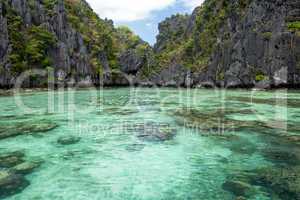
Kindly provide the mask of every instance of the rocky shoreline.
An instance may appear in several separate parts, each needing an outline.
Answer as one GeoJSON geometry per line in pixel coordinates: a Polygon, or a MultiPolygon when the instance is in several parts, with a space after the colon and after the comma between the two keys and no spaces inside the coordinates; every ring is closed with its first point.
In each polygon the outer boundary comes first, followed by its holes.
{"type": "MultiPolygon", "coordinates": [[[[85,90],[94,89],[112,89],[133,87],[134,88],[138,88],[142,87],[147,88],[161,88],[194,89],[219,89],[238,90],[243,89],[241,90],[258,91],[269,91],[285,89],[292,90],[298,90],[300,89],[300,85],[289,85],[261,87],[251,87],[253,86],[245,87],[247,86],[241,87],[228,87],[214,86],[211,84],[207,84],[192,86],[181,86],[168,84],[164,85],[159,85],[147,83],[143,82],[145,83],[130,85],[118,85],[96,86],[88,84],[89,85],[81,85],[77,87],[68,87],[70,86],[59,87],[61,90],[62,88],[69,89],[85,90]]],[[[12,96],[14,95],[16,91],[23,94],[28,94],[38,92],[43,92],[54,91],[58,90],[58,87],[53,89],[36,87],[31,87],[27,88],[21,88],[16,90],[14,89],[3,89],[5,88],[0,89],[0,96],[12,96]]]]}

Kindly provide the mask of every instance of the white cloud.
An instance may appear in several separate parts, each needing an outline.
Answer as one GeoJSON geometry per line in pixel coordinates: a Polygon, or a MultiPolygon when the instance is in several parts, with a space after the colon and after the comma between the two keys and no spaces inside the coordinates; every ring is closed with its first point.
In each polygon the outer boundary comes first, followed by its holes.
{"type": "Polygon", "coordinates": [[[151,23],[146,23],[146,26],[149,27],[153,26],[153,24],[151,23]]]}
{"type": "Polygon", "coordinates": [[[186,8],[191,9],[191,10],[200,5],[205,1],[203,0],[87,0],[87,1],[95,11],[101,18],[105,18],[112,19],[116,22],[126,22],[140,20],[144,19],[149,18],[153,11],[162,10],[169,6],[173,5],[177,2],[178,3],[186,8]]]}
{"type": "Polygon", "coordinates": [[[175,3],[177,0],[87,0],[87,1],[99,16],[103,18],[107,18],[112,19],[117,22],[134,21],[144,19],[150,16],[151,12],[158,10],[161,10],[175,3]]]}
{"type": "Polygon", "coordinates": [[[191,9],[195,9],[194,8],[201,5],[205,0],[181,0],[185,6],[186,7],[191,9]]]}

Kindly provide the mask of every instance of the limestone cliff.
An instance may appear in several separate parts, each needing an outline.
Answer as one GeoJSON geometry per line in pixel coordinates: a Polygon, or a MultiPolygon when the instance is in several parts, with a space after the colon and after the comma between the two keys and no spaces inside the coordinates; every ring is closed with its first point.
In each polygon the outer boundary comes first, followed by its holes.
{"type": "MultiPolygon", "coordinates": [[[[22,72],[34,69],[42,69],[55,74],[55,82],[62,85],[71,84],[78,82],[88,84],[92,83],[97,85],[102,84],[110,85],[121,84],[127,85],[128,81],[123,76],[120,71],[124,70],[127,72],[128,65],[138,71],[146,62],[143,56],[149,49],[149,45],[143,41],[128,29],[126,34],[122,33],[122,29],[116,29],[111,20],[103,19],[99,18],[84,0],[0,0],[0,86],[8,88],[13,86],[17,78],[22,72]]],[[[23,87],[37,87],[46,86],[48,82],[47,78],[34,74],[24,81],[23,87]]]]}
{"type": "MultiPolygon", "coordinates": [[[[299,86],[300,82],[300,1],[295,0],[207,0],[202,6],[195,9],[189,20],[188,25],[184,31],[184,38],[174,43],[167,40],[156,43],[156,49],[160,49],[165,46],[169,47],[159,52],[160,56],[160,63],[162,63],[160,70],[162,75],[166,73],[169,75],[163,77],[159,76],[151,77],[162,85],[167,85],[170,83],[177,85],[184,85],[189,84],[193,86],[201,85],[204,86],[215,85],[227,87],[251,87],[255,86],[264,87],[294,87],[299,86]],[[167,71],[177,71],[178,73],[168,74],[167,71]],[[179,82],[177,76],[179,73],[181,78],[179,82]]],[[[159,38],[173,31],[160,29],[159,38]]],[[[173,19],[172,25],[178,23],[178,17],[173,19]]],[[[177,26],[173,29],[176,33],[177,26]]]]}
{"type": "MultiPolygon", "coordinates": [[[[123,27],[115,28],[112,21],[99,18],[84,0],[0,0],[0,87],[8,88],[13,86],[17,78],[22,72],[35,69],[42,69],[55,74],[54,78],[57,84],[71,85],[77,82],[109,85],[128,85],[130,80],[132,84],[150,85],[155,84],[163,86],[182,86],[259,87],[300,87],[300,0],[207,0],[190,15],[174,15],[159,24],[159,32],[156,43],[153,48],[128,29],[123,27]]],[[[32,87],[47,86],[48,81],[46,77],[37,76],[33,73],[25,82],[23,86],[32,87]]]]}

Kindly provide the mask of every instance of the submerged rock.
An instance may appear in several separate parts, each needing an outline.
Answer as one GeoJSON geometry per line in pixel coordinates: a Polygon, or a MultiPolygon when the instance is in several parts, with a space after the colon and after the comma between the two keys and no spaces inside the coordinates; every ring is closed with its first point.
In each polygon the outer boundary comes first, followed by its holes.
{"type": "Polygon", "coordinates": [[[16,174],[10,171],[6,170],[0,170],[0,198],[4,198],[15,194],[20,192],[23,190],[29,185],[29,181],[26,180],[23,175],[16,174]]]}
{"type": "Polygon", "coordinates": [[[116,108],[107,108],[103,110],[104,111],[97,113],[100,114],[108,114],[106,113],[113,115],[125,115],[123,116],[134,114],[139,112],[138,110],[132,109],[116,108]]]}
{"type": "Polygon", "coordinates": [[[175,134],[172,132],[167,132],[161,131],[155,130],[157,131],[147,131],[138,134],[138,138],[144,141],[154,142],[158,142],[170,140],[174,138],[175,134]]]}
{"type": "Polygon", "coordinates": [[[2,154],[0,156],[0,167],[2,168],[6,168],[13,167],[25,161],[23,160],[25,159],[23,159],[25,155],[23,155],[25,154],[19,151],[17,151],[15,152],[8,153],[2,154]]]}
{"type": "Polygon", "coordinates": [[[80,137],[72,136],[62,136],[64,137],[60,137],[57,141],[59,144],[64,145],[70,145],[78,143],[81,139],[80,137]]]}
{"type": "Polygon", "coordinates": [[[35,123],[27,126],[23,126],[23,128],[21,130],[24,132],[22,133],[27,133],[31,134],[29,133],[47,132],[52,130],[58,127],[58,125],[54,123],[50,122],[43,121],[41,122],[35,123]]]}
{"type": "Polygon", "coordinates": [[[245,197],[241,196],[240,196],[235,199],[237,200],[247,200],[245,197]]]}
{"type": "Polygon", "coordinates": [[[38,168],[40,166],[41,162],[29,162],[25,161],[25,155],[23,152],[19,151],[14,151],[16,152],[5,153],[0,155],[0,199],[16,194],[20,192],[27,187],[30,183],[29,181],[25,179],[24,175],[26,175],[32,173],[34,169],[38,168]]]}
{"type": "Polygon", "coordinates": [[[296,99],[286,98],[288,99],[280,98],[255,98],[250,96],[248,97],[241,96],[237,97],[231,97],[227,98],[228,100],[242,102],[252,104],[261,104],[277,106],[281,106],[293,108],[299,108],[300,106],[300,102],[296,99]]]}
{"type": "Polygon", "coordinates": [[[36,133],[41,133],[50,131],[58,127],[58,126],[56,123],[48,121],[42,120],[40,121],[35,121],[21,122],[9,123],[11,124],[1,123],[0,126],[0,139],[3,139],[16,136],[23,135],[28,135],[36,133]]]}
{"type": "Polygon", "coordinates": [[[127,146],[126,145],[126,150],[130,152],[140,151],[144,149],[145,145],[146,144],[131,144],[127,146]]]}
{"type": "Polygon", "coordinates": [[[82,159],[86,158],[86,156],[91,154],[95,154],[98,152],[92,149],[75,149],[77,150],[72,150],[64,152],[61,156],[62,159],[67,160],[78,159],[82,159]]]}
{"type": "Polygon", "coordinates": [[[253,171],[255,174],[251,176],[252,183],[258,185],[262,186],[270,190],[281,198],[283,199],[296,200],[300,199],[300,166],[295,166],[297,167],[288,167],[276,168],[272,167],[260,169],[253,171]]]}
{"type": "Polygon", "coordinates": [[[1,116],[0,117],[1,122],[2,121],[7,120],[11,121],[14,120],[20,120],[25,119],[28,117],[25,115],[3,115],[1,116]]]}
{"type": "MultiPolygon", "coordinates": [[[[253,120],[249,121],[245,120],[243,121],[230,118],[231,115],[245,115],[252,114],[252,111],[247,109],[241,109],[243,110],[229,108],[210,110],[204,110],[191,109],[183,108],[176,111],[173,115],[175,116],[177,124],[185,127],[190,129],[194,129],[200,132],[202,136],[207,136],[215,138],[226,139],[226,140],[236,138],[234,134],[229,134],[239,131],[247,131],[257,133],[264,135],[272,136],[277,137],[281,141],[292,144],[300,145],[300,136],[296,134],[299,133],[300,129],[299,125],[291,124],[287,124],[287,126],[281,126],[286,123],[279,121],[272,120],[266,121],[261,121],[253,120]]],[[[240,153],[247,153],[251,154],[255,152],[255,147],[248,142],[244,147],[239,147],[239,145],[231,145],[232,150],[236,152],[240,151],[240,153]]]]}
{"type": "Polygon", "coordinates": [[[150,123],[143,124],[138,126],[137,129],[137,137],[140,139],[144,141],[153,142],[161,142],[170,140],[174,138],[176,134],[176,130],[172,129],[168,126],[166,126],[166,124],[161,125],[159,124],[148,122],[150,123]]]}
{"type": "Polygon", "coordinates": [[[289,136],[286,136],[287,141],[291,142],[295,144],[300,145],[300,135],[296,135],[292,136],[288,135],[289,136]]]}
{"type": "Polygon", "coordinates": [[[228,146],[228,147],[232,152],[240,154],[244,154],[251,155],[256,152],[257,148],[255,144],[252,143],[245,138],[240,138],[240,139],[232,141],[230,141],[224,146],[228,146]]]}
{"type": "Polygon", "coordinates": [[[262,152],[262,155],[268,160],[272,162],[277,164],[292,165],[299,165],[300,163],[300,156],[298,156],[295,152],[291,151],[286,151],[278,149],[272,149],[268,148],[262,152]]]}
{"type": "Polygon", "coordinates": [[[173,114],[176,116],[176,120],[179,125],[184,126],[188,128],[192,128],[197,129],[203,131],[219,132],[240,130],[241,129],[256,126],[258,125],[256,121],[241,121],[229,118],[228,116],[234,114],[243,114],[247,115],[253,112],[250,110],[228,109],[203,110],[189,109],[185,108],[178,110],[173,114]]]}
{"type": "Polygon", "coordinates": [[[35,170],[33,169],[35,169],[39,167],[40,165],[40,163],[36,162],[24,162],[12,168],[12,172],[13,171],[17,174],[25,174],[23,175],[31,173],[35,170]]]}
{"type": "Polygon", "coordinates": [[[243,196],[247,197],[251,195],[252,191],[252,188],[250,184],[240,181],[231,180],[227,180],[222,186],[223,189],[232,193],[237,196],[243,196]]]}
{"type": "Polygon", "coordinates": [[[255,191],[251,189],[258,185],[260,191],[265,193],[266,191],[270,197],[276,197],[276,199],[300,200],[300,166],[291,166],[279,167],[270,166],[262,168],[258,168],[254,170],[246,171],[239,172],[228,179],[223,185],[223,189],[231,192],[237,196],[250,197],[255,191]]]}

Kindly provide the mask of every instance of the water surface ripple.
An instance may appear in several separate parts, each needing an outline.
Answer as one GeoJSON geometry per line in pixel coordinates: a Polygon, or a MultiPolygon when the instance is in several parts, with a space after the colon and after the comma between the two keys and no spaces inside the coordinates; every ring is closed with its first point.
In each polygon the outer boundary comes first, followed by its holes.
{"type": "Polygon", "coordinates": [[[289,91],[254,92],[241,90],[227,91],[220,90],[152,89],[135,89],[122,88],[114,89],[55,92],[50,98],[48,92],[42,92],[20,96],[28,111],[16,105],[14,97],[0,97],[0,153],[20,151],[24,153],[27,161],[42,160],[40,166],[24,177],[30,184],[21,190],[9,195],[2,195],[3,199],[12,200],[22,199],[65,200],[122,200],[174,200],[259,199],[299,199],[299,184],[295,187],[294,179],[300,181],[296,172],[300,172],[299,162],[300,122],[300,94],[296,91],[289,91]],[[284,171],[289,175],[293,169],[297,177],[292,180],[278,174],[276,170],[284,171]],[[78,141],[63,140],[69,138],[78,138],[78,141]],[[65,142],[69,145],[58,143],[60,138],[65,142]]]}

